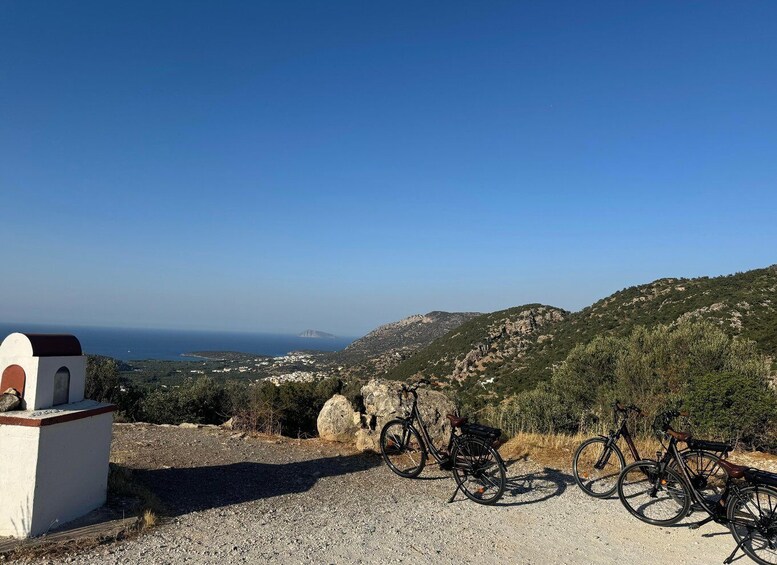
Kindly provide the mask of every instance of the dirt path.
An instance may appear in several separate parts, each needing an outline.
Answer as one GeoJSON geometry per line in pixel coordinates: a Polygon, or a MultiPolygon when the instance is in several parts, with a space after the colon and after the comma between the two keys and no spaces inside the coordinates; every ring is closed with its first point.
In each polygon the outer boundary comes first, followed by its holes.
{"type": "Polygon", "coordinates": [[[376,456],[357,454],[343,447],[310,440],[299,442],[233,438],[229,432],[212,429],[186,429],[139,425],[115,426],[114,456],[132,468],[163,500],[171,517],[166,523],[140,538],[59,559],[57,563],[174,563],[404,563],[641,564],[720,564],[733,547],[732,537],[721,526],[711,525],[701,530],[650,527],[630,517],[617,500],[596,500],[581,494],[567,473],[523,461],[510,464],[508,489],[500,507],[484,507],[462,499],[452,504],[445,503],[455,485],[449,475],[429,467],[418,481],[402,479],[391,473],[376,456]]]}

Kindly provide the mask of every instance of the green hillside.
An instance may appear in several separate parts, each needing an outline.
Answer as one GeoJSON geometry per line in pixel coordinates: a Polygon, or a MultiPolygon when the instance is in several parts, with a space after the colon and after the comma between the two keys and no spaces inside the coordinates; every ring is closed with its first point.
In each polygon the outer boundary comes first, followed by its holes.
{"type": "Polygon", "coordinates": [[[455,381],[466,387],[477,386],[504,396],[532,388],[539,382],[549,379],[553,365],[561,362],[575,345],[589,342],[598,335],[626,336],[636,327],[671,323],[686,318],[710,320],[718,325],[729,335],[742,337],[756,341],[760,350],[773,358],[777,358],[777,266],[766,268],[719,277],[683,278],[669,278],[619,291],[578,312],[570,314],[555,308],[534,304],[478,316],[424,348],[395,368],[390,374],[391,378],[404,379],[417,375],[455,381]],[[557,314],[521,337],[520,341],[495,339],[494,331],[505,322],[527,320],[541,311],[540,318],[552,312],[557,314]],[[457,364],[485,348],[491,352],[483,362],[475,363],[465,375],[456,372],[457,364]]]}

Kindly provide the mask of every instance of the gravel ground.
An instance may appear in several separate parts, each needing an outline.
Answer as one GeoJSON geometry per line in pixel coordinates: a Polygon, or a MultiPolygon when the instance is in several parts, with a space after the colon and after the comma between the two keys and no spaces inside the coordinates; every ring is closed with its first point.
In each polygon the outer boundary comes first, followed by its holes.
{"type": "MultiPolygon", "coordinates": [[[[357,454],[345,447],[312,440],[303,441],[237,437],[229,432],[216,429],[185,429],[137,424],[115,426],[113,458],[137,470],[137,475],[161,497],[169,516],[162,525],[137,538],[76,555],[60,556],[56,563],[112,564],[159,563],[422,563],[623,564],[720,564],[735,544],[725,528],[712,524],[698,530],[651,527],[632,518],[617,500],[596,500],[583,495],[567,472],[546,468],[529,461],[512,462],[508,470],[509,484],[501,505],[486,508],[462,497],[452,504],[446,503],[455,485],[450,475],[430,466],[418,480],[401,479],[389,471],[377,456],[357,454]]],[[[739,564],[750,562],[740,554],[739,564]]]]}

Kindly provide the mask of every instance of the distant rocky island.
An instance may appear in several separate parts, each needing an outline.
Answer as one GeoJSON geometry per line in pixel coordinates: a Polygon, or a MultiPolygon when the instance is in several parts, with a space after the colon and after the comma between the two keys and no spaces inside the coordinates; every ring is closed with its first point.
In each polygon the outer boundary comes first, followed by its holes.
{"type": "Polygon", "coordinates": [[[305,338],[330,339],[335,339],[336,337],[335,335],[321,331],[308,329],[298,334],[298,337],[305,338]]]}

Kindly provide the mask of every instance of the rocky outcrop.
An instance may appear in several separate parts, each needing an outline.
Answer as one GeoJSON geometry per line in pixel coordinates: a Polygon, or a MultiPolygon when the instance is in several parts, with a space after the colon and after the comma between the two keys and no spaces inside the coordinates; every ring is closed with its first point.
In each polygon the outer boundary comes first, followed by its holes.
{"type": "Polygon", "coordinates": [[[520,312],[517,316],[505,318],[489,326],[486,339],[482,342],[477,344],[459,360],[455,362],[451,377],[456,380],[462,380],[472,374],[482,372],[487,364],[500,361],[505,358],[513,358],[521,356],[533,343],[539,339],[544,328],[563,320],[566,314],[563,310],[541,306],[520,312]]]}
{"type": "MultiPolygon", "coordinates": [[[[394,418],[406,416],[412,408],[412,396],[400,397],[401,382],[373,379],[361,388],[364,407],[364,412],[355,412],[349,401],[340,395],[336,395],[327,402],[318,417],[318,430],[321,438],[330,441],[353,442],[360,451],[379,451],[380,432],[385,424],[394,418]]],[[[443,393],[422,388],[418,392],[418,408],[435,445],[444,445],[448,438],[450,426],[445,414],[455,413],[455,404],[443,393]]]]}
{"type": "Polygon", "coordinates": [[[349,443],[355,441],[355,434],[360,428],[361,419],[359,413],[354,411],[353,407],[346,397],[338,394],[329,399],[324,405],[317,418],[317,427],[320,438],[327,441],[344,442],[349,443]]]}
{"type": "Polygon", "coordinates": [[[381,326],[351,344],[342,351],[334,354],[333,358],[342,363],[354,367],[357,373],[363,369],[370,374],[384,373],[397,365],[417,351],[479,314],[475,313],[454,313],[435,311],[422,315],[414,315],[404,319],[381,326]]]}

